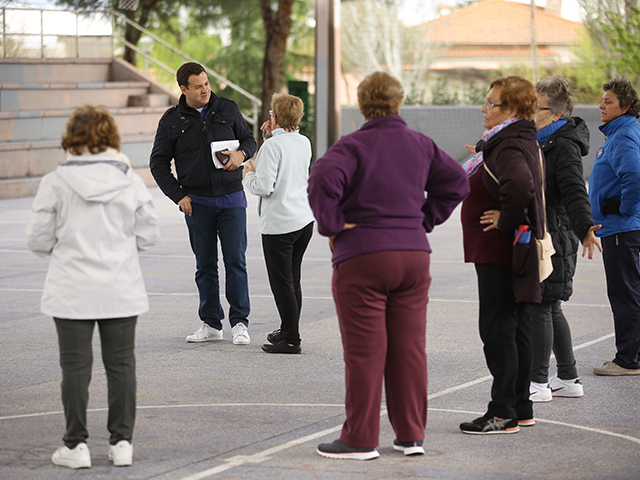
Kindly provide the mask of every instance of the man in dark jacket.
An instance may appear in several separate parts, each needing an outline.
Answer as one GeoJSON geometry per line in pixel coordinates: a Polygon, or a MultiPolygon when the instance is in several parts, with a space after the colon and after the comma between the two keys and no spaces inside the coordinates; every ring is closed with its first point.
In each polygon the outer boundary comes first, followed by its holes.
{"type": "Polygon", "coordinates": [[[150,159],[150,169],[158,185],[165,194],[178,205],[183,213],[188,227],[191,246],[196,258],[196,281],[200,297],[199,315],[203,323],[199,330],[186,337],[188,342],[203,342],[223,339],[222,322],[224,314],[219,297],[217,239],[220,238],[226,275],[225,294],[230,305],[229,314],[234,344],[250,344],[247,328],[250,308],[245,254],[247,245],[246,226],[246,199],[242,185],[242,162],[255,154],[256,142],[235,102],[212,94],[206,73],[201,65],[190,61],[179,68],[176,77],[182,93],[178,104],[168,109],[159,122],[150,159]],[[214,162],[211,142],[238,141],[237,150],[223,150],[223,154],[229,156],[224,163],[214,162]],[[172,158],[175,162],[177,180],[171,170],[172,158]]]}

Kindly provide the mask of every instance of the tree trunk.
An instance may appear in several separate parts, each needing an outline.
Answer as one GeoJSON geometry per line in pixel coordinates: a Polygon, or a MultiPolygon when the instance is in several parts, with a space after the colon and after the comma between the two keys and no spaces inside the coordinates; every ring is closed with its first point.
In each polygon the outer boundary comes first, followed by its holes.
{"type": "Polygon", "coordinates": [[[263,66],[263,75],[261,99],[262,103],[261,121],[267,121],[272,95],[282,89],[282,85],[284,73],[284,59],[287,40],[291,27],[291,16],[293,0],[279,0],[277,13],[272,11],[269,0],[260,0],[260,4],[266,36],[266,42],[263,66]]]}
{"type": "MultiPolygon", "coordinates": [[[[144,28],[146,28],[149,22],[150,14],[160,0],[141,0],[136,11],[127,10],[126,15],[127,18],[144,28]],[[134,17],[137,12],[139,15],[137,19],[134,17]]],[[[125,40],[137,47],[139,41],[143,33],[128,23],[125,26],[125,40]]],[[[124,60],[135,66],[136,56],[136,51],[126,45],[123,57],[124,60]]]]}

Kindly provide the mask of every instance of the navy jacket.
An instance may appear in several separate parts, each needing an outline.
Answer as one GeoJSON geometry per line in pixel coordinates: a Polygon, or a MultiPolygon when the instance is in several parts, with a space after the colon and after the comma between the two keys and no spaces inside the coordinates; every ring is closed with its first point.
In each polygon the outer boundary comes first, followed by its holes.
{"type": "Polygon", "coordinates": [[[590,204],[583,175],[582,157],[589,153],[589,131],[583,119],[576,117],[570,120],[541,145],[545,157],[546,175],[546,207],[548,226],[556,253],[552,256],[553,272],[543,283],[543,292],[542,297],[544,301],[568,300],[572,292],[572,280],[576,270],[577,252],[580,244],[593,224],[590,204]]]}
{"type": "Polygon", "coordinates": [[[232,140],[237,139],[240,143],[239,150],[245,150],[248,159],[255,154],[257,146],[251,131],[234,101],[212,94],[204,120],[200,116],[198,111],[187,106],[185,95],[180,96],[179,104],[168,109],[159,122],[150,159],[150,169],[159,187],[176,204],[189,193],[204,197],[221,196],[242,190],[242,168],[231,171],[216,169],[213,163],[210,145],[212,141],[232,140]],[[175,159],[177,180],[171,170],[171,159],[175,159]]]}

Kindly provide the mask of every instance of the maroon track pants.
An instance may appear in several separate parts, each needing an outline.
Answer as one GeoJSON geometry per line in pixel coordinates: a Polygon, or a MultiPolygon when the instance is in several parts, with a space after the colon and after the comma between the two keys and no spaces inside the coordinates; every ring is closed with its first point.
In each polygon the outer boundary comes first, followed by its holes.
{"type": "Polygon", "coordinates": [[[426,312],[431,278],[429,273],[430,255],[424,251],[385,251],[354,257],[336,265],[333,272],[332,288],[343,342],[346,384],[346,418],[340,439],[350,447],[378,447],[382,388],[384,378],[388,415],[397,439],[404,442],[424,439],[427,416],[426,312]]]}

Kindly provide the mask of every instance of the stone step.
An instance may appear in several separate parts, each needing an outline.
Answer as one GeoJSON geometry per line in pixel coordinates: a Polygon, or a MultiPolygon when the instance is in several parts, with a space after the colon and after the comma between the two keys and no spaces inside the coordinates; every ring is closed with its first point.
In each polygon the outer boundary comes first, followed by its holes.
{"type": "MultiPolygon", "coordinates": [[[[60,140],[54,141],[13,142],[0,143],[0,178],[7,179],[12,179],[24,177],[39,177],[52,171],[65,160],[66,154],[60,144],[60,140]]],[[[121,151],[128,156],[133,166],[139,168],[148,166],[149,158],[154,138],[154,134],[132,135],[121,136],[121,151]]]]}
{"type": "Polygon", "coordinates": [[[111,79],[112,59],[54,59],[2,58],[0,62],[0,83],[25,83],[49,83],[68,82],[73,83],[84,82],[107,81],[111,79]]]}
{"type": "MultiPolygon", "coordinates": [[[[0,143],[0,198],[8,198],[34,195],[37,190],[41,177],[54,170],[59,165],[65,161],[67,155],[62,148],[59,141],[41,141],[37,142],[20,142],[0,143]]],[[[121,137],[121,150],[129,159],[136,172],[143,178],[148,186],[156,186],[155,182],[148,168],[150,154],[154,139],[154,135],[130,135],[121,137]]]]}
{"type": "Polygon", "coordinates": [[[169,105],[170,98],[168,94],[152,93],[145,93],[147,94],[135,95],[130,95],[128,105],[134,107],[140,106],[143,107],[168,107],[169,105]]]}
{"type": "MultiPolygon", "coordinates": [[[[26,178],[5,179],[0,181],[0,199],[34,196],[36,194],[42,177],[24,177],[26,178]]],[[[148,167],[134,169],[134,172],[140,176],[148,187],[157,187],[157,186],[148,167]]]]}
{"type": "MultiPolygon", "coordinates": [[[[68,118],[74,109],[66,110],[39,110],[12,112],[0,112],[0,142],[24,142],[46,140],[59,141],[65,129],[68,118]]],[[[168,107],[134,107],[108,108],[115,120],[121,135],[151,134],[155,132],[159,120],[168,107]]]]}
{"type": "MultiPolygon", "coordinates": [[[[145,82],[88,82],[86,83],[50,83],[46,84],[40,83],[24,84],[6,83],[0,84],[0,112],[44,110],[69,109],[84,104],[101,104],[108,108],[117,107],[126,107],[129,103],[129,97],[147,94],[149,89],[149,84],[145,82]]],[[[169,103],[167,98],[165,106],[169,103]]]]}

